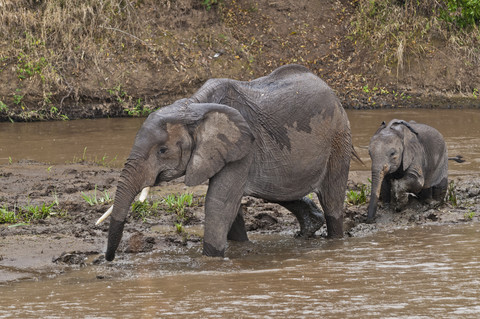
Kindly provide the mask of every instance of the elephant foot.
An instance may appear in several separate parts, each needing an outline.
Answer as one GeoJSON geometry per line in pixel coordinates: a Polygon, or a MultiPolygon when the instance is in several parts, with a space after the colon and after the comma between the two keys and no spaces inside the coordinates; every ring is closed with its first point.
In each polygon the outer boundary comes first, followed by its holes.
{"type": "Polygon", "coordinates": [[[320,229],[323,225],[325,223],[325,219],[323,215],[320,211],[310,211],[312,212],[308,215],[304,216],[304,220],[300,224],[301,229],[295,234],[295,238],[310,238],[315,236],[316,231],[320,229]]]}
{"type": "Polygon", "coordinates": [[[326,216],[327,229],[328,235],[327,237],[332,239],[335,238],[343,238],[344,234],[343,229],[343,216],[337,218],[333,216],[326,216]]]}
{"type": "Polygon", "coordinates": [[[217,250],[213,245],[204,242],[203,247],[203,255],[210,257],[224,257],[225,253],[225,249],[217,250]]]}
{"type": "Polygon", "coordinates": [[[322,227],[325,222],[325,218],[323,212],[316,205],[312,200],[307,197],[301,198],[303,199],[293,201],[285,202],[279,202],[279,204],[291,211],[296,217],[299,223],[300,227],[300,231],[296,233],[295,238],[307,238],[314,237],[316,231],[322,227]]]}

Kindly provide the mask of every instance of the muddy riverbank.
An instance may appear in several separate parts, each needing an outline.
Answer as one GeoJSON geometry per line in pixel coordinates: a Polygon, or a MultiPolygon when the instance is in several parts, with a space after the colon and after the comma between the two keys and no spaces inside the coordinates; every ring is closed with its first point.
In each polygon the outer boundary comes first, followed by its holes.
{"type": "MultiPolygon", "coordinates": [[[[14,223],[0,224],[0,283],[24,279],[40,279],[77,268],[105,262],[103,258],[108,228],[108,221],[96,227],[95,222],[111,204],[100,202],[113,196],[120,169],[106,167],[90,163],[51,165],[29,161],[0,166],[0,189],[1,209],[19,212],[34,207],[49,207],[50,217],[29,221],[18,220],[14,223]],[[96,198],[98,203],[90,205],[85,198],[96,198]]],[[[154,189],[148,200],[150,204],[159,203],[152,210],[156,213],[148,216],[139,213],[130,215],[116,262],[120,263],[137,254],[147,254],[152,252],[181,250],[185,248],[196,249],[201,257],[201,240],[203,229],[203,200],[207,185],[202,185],[192,188],[186,188],[180,179],[154,189]],[[187,193],[193,193],[193,205],[185,209],[182,232],[177,232],[178,216],[170,211],[162,199],[169,194],[187,193]]],[[[404,212],[396,213],[384,208],[379,209],[377,223],[365,224],[367,204],[355,205],[346,203],[345,220],[345,241],[350,237],[370,236],[376,232],[427,225],[439,225],[457,223],[478,223],[480,219],[480,178],[476,176],[460,176],[453,179],[454,185],[449,194],[457,200],[457,207],[450,200],[438,207],[426,207],[414,202],[404,212]]],[[[249,234],[260,233],[277,233],[292,238],[299,227],[293,215],[279,206],[246,196],[243,201],[246,223],[249,234]]],[[[368,178],[368,171],[354,171],[350,173],[349,190],[358,190],[358,185],[368,178]]],[[[325,225],[312,240],[325,241],[326,230],[325,225]]],[[[244,245],[245,254],[256,253],[249,250],[249,245],[244,245]]]]}

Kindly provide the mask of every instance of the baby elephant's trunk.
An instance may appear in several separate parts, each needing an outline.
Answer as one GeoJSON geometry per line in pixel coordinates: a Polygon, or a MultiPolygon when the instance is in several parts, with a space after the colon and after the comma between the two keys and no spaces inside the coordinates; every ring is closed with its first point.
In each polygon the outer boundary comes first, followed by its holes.
{"type": "Polygon", "coordinates": [[[375,217],[377,208],[378,200],[380,196],[381,188],[385,174],[388,170],[388,166],[384,165],[382,169],[376,170],[372,170],[372,187],[370,201],[368,209],[367,223],[372,223],[375,217]]]}

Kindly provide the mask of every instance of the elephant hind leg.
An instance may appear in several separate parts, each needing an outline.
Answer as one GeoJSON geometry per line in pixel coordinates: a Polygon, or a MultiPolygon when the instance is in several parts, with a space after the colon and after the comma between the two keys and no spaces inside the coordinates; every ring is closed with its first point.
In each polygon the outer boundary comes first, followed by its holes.
{"type": "Polygon", "coordinates": [[[344,207],[345,195],[348,178],[349,159],[348,162],[343,165],[337,165],[335,169],[329,169],[317,194],[318,197],[325,214],[328,236],[330,238],[342,238],[343,236],[344,207]]]}
{"type": "Polygon", "coordinates": [[[299,200],[283,202],[279,202],[280,206],[281,205],[293,213],[296,217],[300,225],[300,231],[296,235],[296,237],[301,237],[306,238],[313,237],[316,231],[325,223],[325,219],[323,214],[320,208],[316,206],[314,202],[308,198],[305,197],[299,200]]]}
{"type": "Polygon", "coordinates": [[[242,207],[240,206],[239,210],[235,219],[228,233],[227,238],[229,240],[235,241],[244,242],[249,240],[247,234],[244,220],[242,207]]]}

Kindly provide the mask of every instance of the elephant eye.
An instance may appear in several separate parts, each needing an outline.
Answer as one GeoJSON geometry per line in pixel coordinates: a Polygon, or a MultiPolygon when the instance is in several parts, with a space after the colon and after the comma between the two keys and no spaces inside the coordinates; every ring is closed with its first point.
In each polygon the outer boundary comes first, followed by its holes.
{"type": "Polygon", "coordinates": [[[168,149],[167,147],[160,147],[159,151],[158,152],[162,154],[166,153],[168,149]]]}

